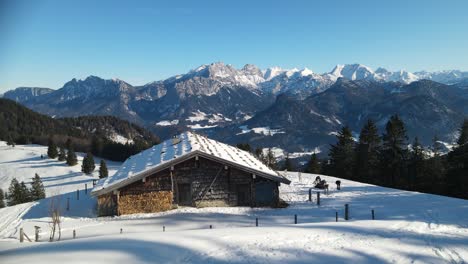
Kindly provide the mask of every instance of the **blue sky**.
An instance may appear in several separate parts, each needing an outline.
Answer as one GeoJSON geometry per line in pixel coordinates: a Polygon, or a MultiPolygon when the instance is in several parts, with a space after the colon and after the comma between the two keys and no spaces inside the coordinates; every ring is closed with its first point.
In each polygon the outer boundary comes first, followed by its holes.
{"type": "Polygon", "coordinates": [[[58,88],[71,79],[95,75],[105,78],[120,78],[132,84],[138,85],[185,72],[202,64],[220,61],[239,67],[251,62],[262,68],[277,66],[286,68],[307,67],[318,73],[329,71],[337,64],[360,63],[376,68],[382,66],[392,70],[405,69],[410,71],[455,69],[468,70],[468,1],[411,1],[405,0],[385,1],[339,0],[325,1],[157,1],[81,1],[0,0],[0,93],[21,86],[34,86],[58,88]]]}

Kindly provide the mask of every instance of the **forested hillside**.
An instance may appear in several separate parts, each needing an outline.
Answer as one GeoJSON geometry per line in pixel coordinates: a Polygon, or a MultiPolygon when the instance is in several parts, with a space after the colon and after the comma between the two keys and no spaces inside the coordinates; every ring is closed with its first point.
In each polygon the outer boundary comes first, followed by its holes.
{"type": "Polygon", "coordinates": [[[27,144],[32,143],[46,145],[51,138],[58,146],[64,146],[71,143],[75,150],[84,152],[91,151],[96,155],[113,160],[121,161],[134,154],[159,142],[159,138],[147,130],[129,122],[115,117],[105,116],[87,116],[72,118],[55,119],[48,116],[37,113],[13,101],[6,99],[0,99],[0,140],[4,140],[11,144],[27,144]]]}

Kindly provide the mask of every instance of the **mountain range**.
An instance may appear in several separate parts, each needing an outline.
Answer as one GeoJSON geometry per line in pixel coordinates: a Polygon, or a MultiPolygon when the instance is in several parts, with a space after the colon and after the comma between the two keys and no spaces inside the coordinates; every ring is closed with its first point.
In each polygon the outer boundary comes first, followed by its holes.
{"type": "Polygon", "coordinates": [[[4,97],[17,101],[34,110],[55,117],[90,115],[113,115],[146,126],[163,138],[185,129],[193,129],[229,143],[247,142],[260,147],[278,146],[291,152],[305,152],[319,149],[326,150],[340,127],[346,124],[357,134],[364,122],[369,118],[375,119],[381,129],[392,114],[399,114],[406,123],[410,137],[418,135],[425,144],[429,144],[433,136],[437,135],[446,142],[453,142],[459,124],[468,114],[468,72],[456,71],[425,72],[389,71],[380,67],[375,71],[368,67],[360,64],[338,65],[328,73],[318,74],[308,69],[283,69],[276,67],[262,70],[250,63],[239,69],[220,62],[201,66],[186,73],[137,87],[119,79],[106,80],[92,75],[83,80],[72,79],[59,89],[21,87],[5,93],[4,97]]]}

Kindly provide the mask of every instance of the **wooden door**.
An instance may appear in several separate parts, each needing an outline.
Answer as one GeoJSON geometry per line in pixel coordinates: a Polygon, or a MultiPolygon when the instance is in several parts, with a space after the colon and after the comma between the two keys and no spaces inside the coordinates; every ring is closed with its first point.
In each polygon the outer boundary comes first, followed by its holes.
{"type": "Polygon", "coordinates": [[[184,205],[188,206],[192,205],[192,201],[191,186],[190,184],[178,184],[178,204],[180,205],[184,205]]]}
{"type": "Polygon", "coordinates": [[[250,206],[251,202],[250,196],[250,185],[248,184],[240,184],[238,185],[237,186],[237,205],[240,206],[250,206]]]}

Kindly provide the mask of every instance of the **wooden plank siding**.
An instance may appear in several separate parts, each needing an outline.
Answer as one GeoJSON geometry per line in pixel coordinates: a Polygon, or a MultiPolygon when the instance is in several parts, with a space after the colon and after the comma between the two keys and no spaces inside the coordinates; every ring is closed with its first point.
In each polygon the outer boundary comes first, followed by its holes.
{"type": "MultiPolygon", "coordinates": [[[[121,188],[116,192],[117,198],[117,210],[118,214],[157,212],[171,209],[174,205],[178,205],[180,197],[184,199],[189,198],[189,206],[201,207],[214,206],[238,206],[238,191],[247,186],[251,189],[248,195],[243,195],[243,199],[248,199],[247,205],[252,206],[276,206],[279,200],[278,187],[279,183],[258,176],[254,178],[251,173],[202,157],[197,157],[192,159],[184,161],[171,167],[152,174],[143,179],[129,184],[121,188]],[[256,202],[256,196],[255,187],[256,183],[266,181],[274,183],[275,189],[273,190],[275,199],[271,204],[260,204],[256,202]],[[168,203],[167,196],[170,192],[172,205],[168,203]],[[189,193],[179,193],[179,186],[189,193]],[[133,205],[134,208],[128,208],[132,206],[131,200],[138,198],[133,205]],[[166,193],[165,197],[154,193],[166,193]],[[166,202],[156,201],[153,199],[162,199],[166,202]],[[145,204],[141,199],[148,199],[145,204]],[[125,201],[125,205],[121,203],[125,201]],[[125,210],[121,209],[125,206],[125,210]]],[[[98,203],[99,208],[106,206],[99,201],[106,201],[99,196],[98,203]]]]}

